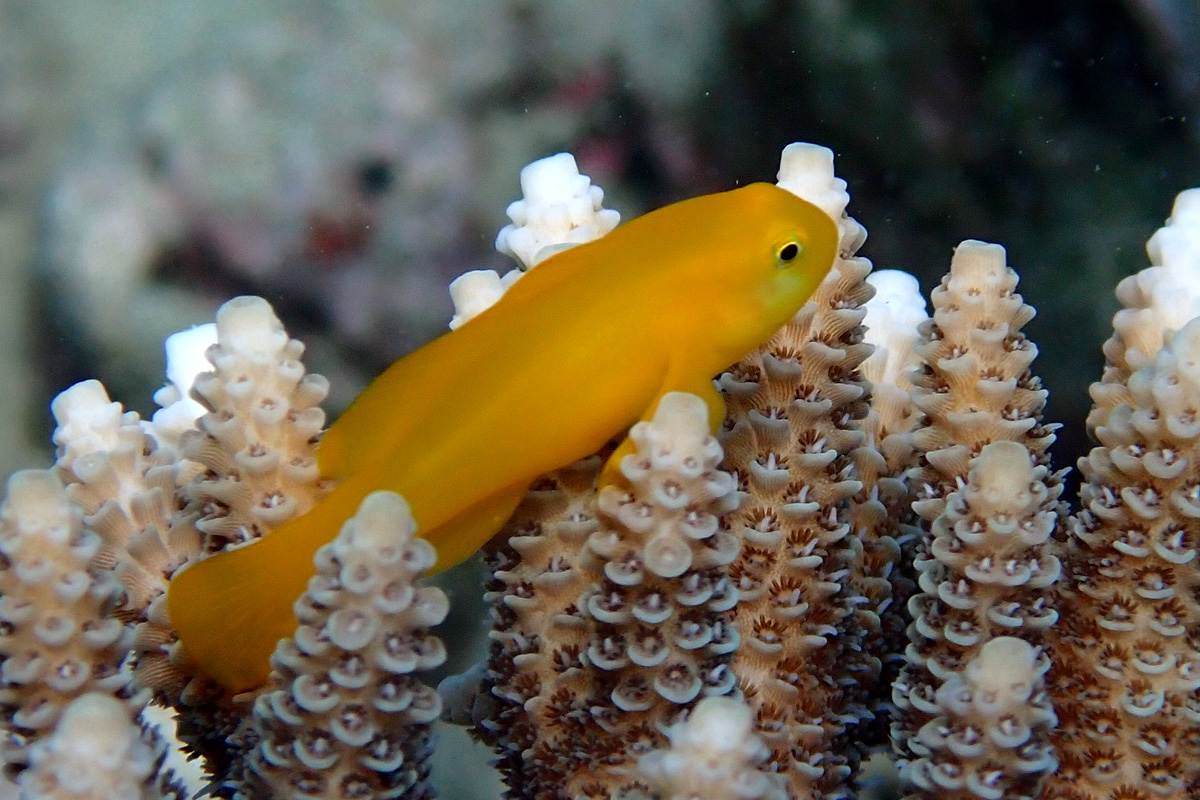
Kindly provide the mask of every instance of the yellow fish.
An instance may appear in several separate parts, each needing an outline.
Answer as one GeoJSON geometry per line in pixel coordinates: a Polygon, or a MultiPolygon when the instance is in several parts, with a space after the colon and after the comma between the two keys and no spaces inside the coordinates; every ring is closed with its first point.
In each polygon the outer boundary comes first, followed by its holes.
{"type": "MultiPolygon", "coordinates": [[[[506,521],[535,477],[592,453],[640,419],[649,419],[663,393],[689,391],[708,401],[714,431],[725,411],[712,378],[762,343],[793,316],[829,271],[837,253],[838,228],[822,210],[775,186],[761,183],[677,203],[637,218],[600,239],[557,254],[524,275],[491,309],[398,361],[383,373],[326,432],[317,452],[322,473],[343,481],[311,510],[254,543],[192,564],[174,577],[168,589],[169,615],[186,651],[202,671],[234,693],[265,684],[272,648],[296,628],[292,607],[314,573],[313,553],[333,538],[369,492],[388,488],[406,497],[422,535],[437,547],[440,569],[456,564],[481,547],[506,521]]],[[[626,442],[610,460],[603,479],[614,480],[616,463],[631,449],[626,442]]]]}

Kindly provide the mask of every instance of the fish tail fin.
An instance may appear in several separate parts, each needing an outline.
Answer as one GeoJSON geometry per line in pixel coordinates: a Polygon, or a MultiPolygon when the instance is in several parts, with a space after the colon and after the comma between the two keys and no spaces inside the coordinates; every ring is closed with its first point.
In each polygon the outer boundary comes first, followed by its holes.
{"type": "Polygon", "coordinates": [[[314,554],[321,545],[332,540],[366,493],[345,483],[309,511],[254,542],[194,563],[177,573],[170,581],[167,600],[170,619],[187,655],[201,671],[233,693],[265,685],[270,671],[270,657],[278,641],[293,634],[297,625],[292,606],[306,589],[310,578],[315,574],[314,554]]]}

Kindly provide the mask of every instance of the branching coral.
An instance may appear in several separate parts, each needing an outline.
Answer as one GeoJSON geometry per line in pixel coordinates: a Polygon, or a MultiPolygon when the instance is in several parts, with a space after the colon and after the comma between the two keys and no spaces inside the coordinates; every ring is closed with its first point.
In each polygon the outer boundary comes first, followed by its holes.
{"type": "Polygon", "coordinates": [[[863,742],[873,746],[886,741],[888,689],[902,663],[908,617],[906,605],[916,586],[911,570],[913,552],[920,533],[915,527],[907,474],[915,458],[911,433],[922,419],[912,401],[910,375],[919,360],[913,347],[918,337],[918,326],[928,318],[916,278],[896,270],[873,271],[866,280],[877,292],[866,302],[865,341],[876,349],[861,365],[862,375],[872,383],[868,415],[857,423],[866,441],[854,451],[854,468],[864,488],[852,499],[849,517],[854,537],[861,544],[850,566],[848,580],[856,584],[858,594],[871,599],[880,624],[865,631],[864,649],[883,661],[878,685],[860,687],[860,694],[876,716],[876,722],[859,736],[863,742]]]}
{"type": "MultiPolygon", "coordinates": [[[[965,486],[947,497],[944,511],[935,519],[929,553],[916,559],[921,591],[908,602],[913,619],[905,667],[892,689],[898,713],[893,728],[893,744],[923,797],[943,796],[946,790],[964,790],[962,797],[1032,796],[1054,761],[1046,756],[1047,732],[1007,744],[970,716],[988,713],[985,683],[996,669],[1031,670],[1024,683],[1034,684],[1032,649],[1010,640],[1019,636],[1034,645],[1047,643],[1047,628],[1055,623],[1059,614],[1046,599],[1061,570],[1053,535],[1060,484],[1047,482],[1048,469],[1034,464],[1030,452],[1017,442],[999,441],[986,445],[971,466],[965,486]],[[971,713],[954,698],[965,691],[985,695],[984,703],[971,713]],[[1010,754],[980,750],[980,742],[990,737],[994,745],[1014,751],[1010,754]],[[1029,663],[1023,669],[1012,665],[1013,660],[1029,663]]],[[[998,726],[1007,715],[1028,716],[1022,704],[1031,703],[1041,710],[1030,718],[1044,729],[1051,719],[1043,692],[1033,701],[1032,687],[1010,707],[990,710],[998,726]]],[[[1002,672],[994,678],[998,685],[1009,679],[1002,672]]],[[[1036,681],[1050,664],[1045,658],[1036,681]]]]}
{"type": "Polygon", "coordinates": [[[671,746],[643,756],[638,765],[640,777],[661,800],[786,800],[782,774],[762,772],[761,767],[771,753],[754,731],[754,714],[747,705],[731,698],[707,698],[699,703],[687,718],[665,731],[671,746]]]}
{"type": "Polygon", "coordinates": [[[4,569],[0,569],[0,658],[0,699],[8,722],[2,755],[10,770],[28,763],[30,744],[52,733],[68,702],[91,691],[122,699],[135,713],[146,703],[147,693],[136,686],[121,666],[130,648],[131,632],[113,613],[121,592],[115,578],[106,571],[93,572],[88,567],[102,546],[98,536],[83,526],[81,511],[70,502],[59,479],[48,471],[22,471],[9,478],[7,498],[0,508],[0,552],[4,569]]]}
{"type": "Polygon", "coordinates": [[[1129,401],[1126,385],[1133,372],[1150,364],[1169,333],[1180,330],[1190,319],[1200,315],[1200,206],[1200,189],[1191,189],[1178,194],[1168,222],[1150,238],[1146,246],[1151,266],[1123,279],[1116,288],[1117,297],[1123,307],[1113,318],[1114,333],[1103,347],[1106,363],[1102,379],[1090,388],[1095,405],[1088,419],[1088,429],[1093,432],[1106,422],[1107,416],[1117,404],[1129,401]]]}
{"type": "MultiPolygon", "coordinates": [[[[665,394],[652,421],[636,424],[629,434],[637,447],[619,466],[628,487],[607,486],[599,495],[585,494],[582,504],[556,507],[560,520],[552,528],[544,515],[538,527],[516,528],[507,547],[493,556],[502,588],[492,594],[498,620],[488,682],[501,704],[482,726],[487,737],[522,743],[521,751],[508,753],[501,765],[510,770],[510,785],[523,796],[616,797],[634,787],[636,758],[663,742],[663,731],[700,697],[730,693],[736,684],[727,662],[738,643],[731,612],[738,599],[726,572],[740,545],[718,520],[736,500],[732,476],[716,469],[723,452],[709,432],[705,402],[690,394],[665,394]],[[532,602],[540,590],[570,603],[547,619],[544,603],[532,602]],[[500,734],[506,724],[518,727],[520,738],[500,734]],[[591,725],[606,732],[604,737],[587,737],[591,725]],[[572,774],[564,783],[560,770],[569,764],[572,774]],[[557,538],[560,550],[546,552],[557,538]]],[[[584,466],[558,479],[586,476],[588,490],[595,473],[584,466]]],[[[562,503],[561,489],[550,496],[562,503]]]]}
{"type": "Polygon", "coordinates": [[[1006,636],[989,639],[960,671],[949,676],[933,695],[931,706],[936,715],[916,733],[925,754],[906,767],[906,776],[918,790],[918,796],[975,800],[1021,799],[1036,797],[1042,781],[1058,765],[1048,742],[1056,719],[1045,690],[1044,677],[1051,660],[1024,640],[1006,636]]]}
{"type": "MultiPolygon", "coordinates": [[[[1155,266],[1125,282],[1092,424],[1100,444],[1082,463],[1084,512],[1065,530],[1060,477],[1047,462],[1053,428],[1039,420],[1046,393],[1029,370],[1036,351],[1020,331],[1032,315],[998,246],[963,242],[925,320],[914,281],[897,273],[876,274],[855,253],[866,233],[843,213],[848,198],[827,150],[798,144],[784,151],[779,184],[819,205],[839,224],[840,258],[810,302],[774,337],[719,378],[729,415],[714,439],[704,398],[668,392],[652,418],[636,424],[611,476],[600,471],[613,446],[538,478],[488,553],[493,630],[488,664],[442,687],[454,717],[495,748],[512,798],[848,798],[857,757],[878,742],[879,695],[890,686],[899,712],[892,731],[903,774],[914,797],[1182,800],[1200,788],[1200,616],[1194,552],[1200,401],[1200,328],[1187,287],[1200,226],[1200,195],[1185,193],[1149,248],[1155,266]],[[912,616],[903,673],[893,681],[906,611],[912,616]]],[[[112,401],[97,382],[80,383],[56,399],[56,471],[18,473],[0,510],[0,697],[8,712],[5,760],[32,796],[175,795],[155,745],[130,720],[150,693],[181,711],[180,736],[205,758],[217,797],[429,797],[430,727],[443,702],[411,673],[440,665],[446,651],[428,629],[446,616],[446,596],[414,581],[436,558],[415,533],[406,502],[391,493],[372,494],[316,558],[316,576],[296,607],[297,627],[276,649],[270,686],[230,699],[196,675],[173,635],[161,595],[170,576],[199,558],[265,535],[313,505],[330,486],[315,469],[326,381],[304,373],[300,352],[263,300],[241,297],[222,308],[215,327],[183,338],[207,343],[211,373],[176,375],[158,398],[169,407],[147,423],[112,401]]],[[[605,233],[616,220],[572,162],[560,157],[530,167],[523,200],[499,245],[531,265],[557,250],[605,233]]],[[[499,299],[507,282],[493,273],[456,296],[460,325],[499,299]]]]}
{"type": "Polygon", "coordinates": [[[369,495],[335,540],[317,552],[317,576],[297,605],[298,628],[293,638],[281,640],[272,659],[272,686],[256,698],[254,712],[256,733],[260,740],[248,759],[253,775],[240,796],[286,798],[331,798],[390,797],[412,800],[431,796],[428,782],[429,726],[442,712],[438,694],[411,676],[412,672],[433,669],[445,660],[445,647],[427,628],[444,620],[449,604],[442,590],[414,585],[414,580],[433,565],[437,558],[430,544],[414,537],[415,525],[404,499],[388,492],[369,495]]]}
{"type": "MultiPolygon", "coordinates": [[[[757,717],[761,734],[773,751],[773,767],[788,776],[789,792],[798,798],[840,793],[849,770],[845,753],[834,753],[834,742],[853,724],[869,715],[859,696],[852,705],[849,687],[874,682],[881,666],[860,650],[863,627],[878,627],[878,621],[858,618],[874,616],[886,598],[879,596],[860,601],[844,578],[857,546],[849,541],[848,501],[864,488],[853,476],[853,452],[866,442],[857,422],[867,414],[867,385],[857,370],[872,348],[862,341],[863,306],[873,290],[864,281],[871,263],[853,255],[866,236],[860,225],[843,214],[848,199],[844,182],[834,177],[831,151],[814,146],[792,145],[783,154],[779,184],[824,209],[840,225],[840,257],[813,297],[781,331],[719,378],[728,409],[721,441],[745,499],[726,519],[731,531],[745,542],[732,571],[741,597],[736,618],[743,645],[735,652],[732,666],[757,717]]],[[[886,581],[874,585],[881,595],[889,594],[886,581]]]]}
{"type": "Polygon", "coordinates": [[[290,339],[268,303],[260,298],[244,297],[226,302],[217,314],[217,341],[206,354],[215,369],[198,375],[191,391],[209,411],[197,420],[197,430],[184,434],[181,443],[183,457],[206,468],[184,491],[191,506],[199,515],[196,525],[204,536],[207,553],[257,538],[311,508],[328,487],[318,474],[314,447],[326,417],[319,406],[329,389],[324,377],[306,372],[302,363],[303,344],[290,339]]]}
{"type": "Polygon", "coordinates": [[[1125,385],[1128,399],[1113,406],[1095,431],[1100,443],[1079,465],[1086,481],[1081,491],[1082,510],[1071,532],[1058,698],[1064,733],[1059,746],[1064,767],[1047,791],[1050,797],[1076,798],[1182,796],[1200,787],[1200,707],[1195,694],[1200,685],[1200,653],[1196,646],[1200,615],[1196,598],[1200,577],[1195,568],[1196,520],[1200,518],[1200,471],[1195,463],[1200,429],[1200,321],[1193,320],[1172,336],[1150,362],[1133,373],[1125,385]]]}
{"type": "Polygon", "coordinates": [[[948,274],[932,292],[933,318],[921,325],[921,339],[915,346],[924,366],[913,378],[913,401],[928,420],[912,436],[925,464],[909,476],[918,499],[914,508],[928,524],[942,512],[946,495],[967,475],[968,463],[989,442],[1004,440],[1019,441],[1042,462],[1053,439],[1053,427],[1040,422],[1047,392],[1029,370],[1038,348],[1020,332],[1036,312],[1015,292],[1018,276],[1006,263],[1004,248],[968,239],[956,248],[948,274]]]}
{"type": "Polygon", "coordinates": [[[138,679],[142,684],[175,696],[184,688],[182,674],[168,665],[181,659],[164,618],[163,597],[169,576],[181,565],[201,554],[202,538],[194,523],[195,515],[181,513],[181,504],[176,498],[176,483],[193,468],[181,464],[177,451],[160,446],[134,412],[123,412],[121,405],[111,401],[101,383],[87,380],[61,393],[51,406],[59,425],[53,438],[59,449],[56,470],[67,482],[68,497],[83,511],[85,524],[101,536],[105,544],[93,560],[93,567],[111,569],[123,588],[120,616],[140,626],[135,650],[162,655],[142,658],[138,663],[138,679]]]}
{"type": "Polygon", "coordinates": [[[163,759],[163,745],[153,733],[133,723],[127,706],[111,696],[92,693],[76,698],[66,707],[53,734],[31,747],[30,766],[20,777],[21,796],[30,800],[163,800],[185,798],[182,788],[170,781],[168,773],[160,772],[163,759]]]}

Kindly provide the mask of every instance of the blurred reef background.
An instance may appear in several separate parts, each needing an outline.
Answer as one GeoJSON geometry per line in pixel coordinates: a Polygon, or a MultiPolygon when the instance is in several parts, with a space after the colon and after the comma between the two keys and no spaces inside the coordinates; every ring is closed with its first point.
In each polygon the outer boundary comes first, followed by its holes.
{"type": "Polygon", "coordinates": [[[51,463],[49,398],[76,381],[96,376],[128,407],[147,415],[163,378],[162,338],[211,318],[218,304],[239,293],[266,296],[309,351],[308,364],[341,392],[328,405],[335,414],[383,366],[445,330],[452,311],[445,285],[465,270],[507,267],[492,245],[524,163],[558,151],[569,150],[624,218],[682,198],[773,177],[782,145],[799,139],[832,147],[852,197],[850,211],[871,233],[863,252],[879,267],[916,273],[926,291],[946,270],[953,246],[969,237],[1003,244],[1038,317],[1026,330],[1042,351],[1036,367],[1051,392],[1047,420],[1065,423],[1054,455],[1061,468],[1086,452],[1087,385],[1099,376],[1119,279],[1147,265],[1143,243],[1168,215],[1176,192],[1200,183],[1200,4],[1192,0],[1123,0],[1018,2],[830,0],[442,0],[432,3],[344,0],[259,3],[0,0],[0,473],[51,463]]]}

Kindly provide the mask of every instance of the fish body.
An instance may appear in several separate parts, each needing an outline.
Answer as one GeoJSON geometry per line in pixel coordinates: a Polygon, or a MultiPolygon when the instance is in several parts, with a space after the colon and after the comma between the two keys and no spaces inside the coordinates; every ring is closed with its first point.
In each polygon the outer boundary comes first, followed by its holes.
{"type": "MultiPolygon", "coordinates": [[[[382,488],[406,497],[421,534],[437,547],[440,569],[457,563],[478,549],[503,525],[535,477],[592,453],[640,419],[651,418],[659,397],[670,391],[696,392],[708,402],[715,427],[724,412],[711,378],[767,339],[792,316],[817,287],[836,257],[838,230],[826,213],[776,186],[754,183],[739,189],[680,202],[635,219],[598,240],[557,254],[522,277],[496,304],[469,322],[396,362],[378,378],[326,432],[317,452],[322,473],[342,481],[309,512],[253,543],[192,564],[174,577],[168,589],[169,615],[186,651],[202,670],[232,692],[263,685],[275,643],[295,630],[292,606],[314,573],[313,554],[332,539],[368,493],[382,488]]],[[[610,464],[630,450],[623,445],[610,464]]]]}

